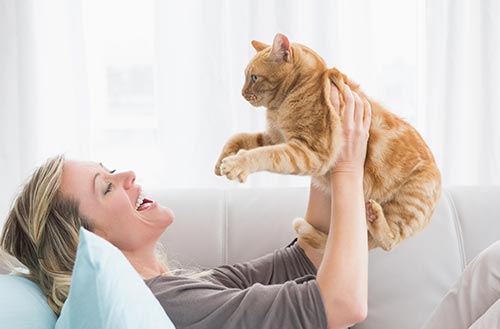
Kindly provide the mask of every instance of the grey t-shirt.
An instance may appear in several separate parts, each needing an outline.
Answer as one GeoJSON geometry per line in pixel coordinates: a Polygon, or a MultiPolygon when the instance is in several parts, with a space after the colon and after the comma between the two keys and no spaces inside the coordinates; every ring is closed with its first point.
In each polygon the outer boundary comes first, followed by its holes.
{"type": "Polygon", "coordinates": [[[180,276],[158,276],[145,281],[177,328],[195,328],[212,329],[233,328],[237,329],[254,328],[262,329],[281,328],[309,328],[314,329],[327,328],[326,314],[315,277],[316,269],[299,246],[295,244],[290,247],[281,248],[272,253],[249,262],[233,265],[225,265],[214,269],[212,274],[202,279],[193,279],[180,276]]]}

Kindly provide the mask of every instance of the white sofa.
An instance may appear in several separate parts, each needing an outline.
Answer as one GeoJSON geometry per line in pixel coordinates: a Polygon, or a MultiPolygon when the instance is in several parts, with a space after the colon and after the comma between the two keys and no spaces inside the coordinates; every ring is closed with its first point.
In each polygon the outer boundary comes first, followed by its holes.
{"type": "MultiPolygon", "coordinates": [[[[496,207],[500,196],[500,186],[476,186],[472,187],[452,187],[444,189],[439,204],[429,225],[424,231],[405,241],[390,253],[378,249],[370,251],[369,288],[369,304],[368,319],[354,328],[387,329],[416,329],[420,327],[447,290],[458,277],[467,263],[488,245],[500,238],[500,215],[496,207]]],[[[176,214],[175,222],[166,232],[162,238],[170,259],[174,259],[187,266],[210,267],[225,263],[243,262],[265,254],[288,244],[295,236],[291,223],[294,218],[304,215],[308,196],[308,188],[285,188],[259,189],[242,187],[231,189],[185,189],[145,190],[146,194],[161,203],[173,209],[176,214]]]]}
{"type": "MultiPolygon", "coordinates": [[[[387,329],[416,329],[420,327],[447,290],[458,277],[467,263],[488,245],[500,238],[500,214],[496,206],[500,199],[500,186],[446,187],[430,224],[424,231],[405,241],[392,252],[385,252],[379,249],[370,251],[369,286],[369,302],[368,319],[354,328],[387,329]]],[[[146,191],[151,197],[174,210],[176,216],[175,221],[161,239],[167,248],[169,258],[177,260],[188,266],[210,267],[225,263],[242,262],[259,256],[288,244],[295,236],[291,223],[294,217],[304,216],[308,195],[308,188],[278,188],[268,189],[237,188],[233,189],[179,189],[146,191]]]]}

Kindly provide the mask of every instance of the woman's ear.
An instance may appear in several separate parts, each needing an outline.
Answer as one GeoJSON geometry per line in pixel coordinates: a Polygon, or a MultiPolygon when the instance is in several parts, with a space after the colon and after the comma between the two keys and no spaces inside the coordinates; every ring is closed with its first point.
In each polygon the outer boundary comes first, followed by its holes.
{"type": "Polygon", "coordinates": [[[274,60],[281,61],[290,61],[291,59],[291,51],[290,44],[288,38],[284,35],[279,33],[275,36],[272,47],[271,56],[274,60]]]}

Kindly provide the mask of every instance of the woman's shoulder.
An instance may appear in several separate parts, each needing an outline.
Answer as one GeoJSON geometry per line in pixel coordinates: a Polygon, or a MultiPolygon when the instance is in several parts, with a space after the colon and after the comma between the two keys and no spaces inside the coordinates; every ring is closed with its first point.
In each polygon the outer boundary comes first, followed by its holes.
{"type": "Polygon", "coordinates": [[[195,272],[187,270],[179,270],[169,274],[163,274],[144,280],[145,284],[152,290],[174,289],[181,288],[181,289],[198,288],[205,288],[208,286],[217,285],[217,281],[214,281],[211,277],[211,271],[195,272]]]}

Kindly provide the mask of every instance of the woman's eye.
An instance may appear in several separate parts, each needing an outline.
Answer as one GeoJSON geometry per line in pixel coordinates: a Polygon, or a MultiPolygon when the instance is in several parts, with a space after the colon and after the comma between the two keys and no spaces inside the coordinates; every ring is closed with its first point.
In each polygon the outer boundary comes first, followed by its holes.
{"type": "Polygon", "coordinates": [[[116,169],[109,171],[110,174],[112,174],[116,172],[116,169]]]}
{"type": "Polygon", "coordinates": [[[252,73],[251,78],[252,82],[256,82],[258,78],[257,75],[253,74],[252,73]]]}
{"type": "Polygon", "coordinates": [[[112,183],[109,183],[107,186],[106,191],[105,189],[104,195],[105,195],[110,192],[111,192],[112,187],[112,183]]]}

